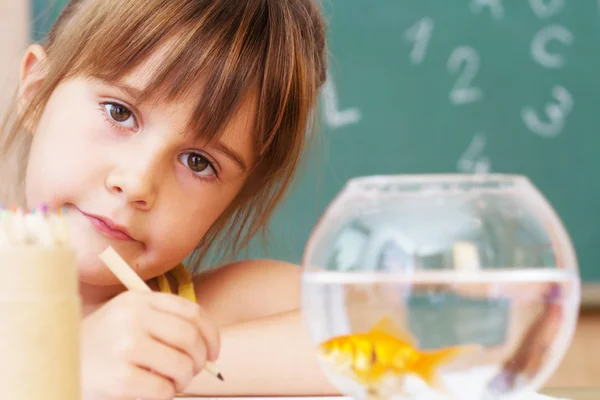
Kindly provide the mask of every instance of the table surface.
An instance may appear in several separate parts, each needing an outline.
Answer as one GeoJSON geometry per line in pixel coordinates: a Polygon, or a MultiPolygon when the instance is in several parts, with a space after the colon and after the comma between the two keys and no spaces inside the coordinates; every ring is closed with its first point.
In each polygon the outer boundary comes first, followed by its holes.
{"type": "Polygon", "coordinates": [[[541,393],[549,395],[549,396],[566,398],[574,400],[600,400],[600,388],[571,388],[557,389],[546,389],[541,391],[541,393]]]}
{"type": "MultiPolygon", "coordinates": [[[[549,396],[561,398],[565,398],[571,400],[600,400],[600,387],[598,388],[567,388],[561,389],[557,388],[545,389],[539,392],[549,396]]],[[[324,400],[336,400],[341,398],[339,397],[332,396],[318,397],[312,397],[308,396],[300,397],[282,397],[276,396],[270,397],[258,396],[253,399],[283,400],[283,399],[324,400]]],[[[213,397],[181,397],[177,400],[218,399],[225,400],[252,399],[254,397],[219,397],[221,398],[213,397]]]]}

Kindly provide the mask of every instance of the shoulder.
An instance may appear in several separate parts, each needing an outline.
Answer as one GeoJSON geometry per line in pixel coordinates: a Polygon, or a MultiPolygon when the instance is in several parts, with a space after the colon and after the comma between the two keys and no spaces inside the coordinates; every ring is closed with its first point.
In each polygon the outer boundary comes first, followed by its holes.
{"type": "Polygon", "coordinates": [[[275,260],[245,260],[222,266],[194,277],[194,285],[197,301],[222,325],[226,325],[265,317],[298,309],[300,305],[300,298],[301,270],[300,266],[275,260]]]}

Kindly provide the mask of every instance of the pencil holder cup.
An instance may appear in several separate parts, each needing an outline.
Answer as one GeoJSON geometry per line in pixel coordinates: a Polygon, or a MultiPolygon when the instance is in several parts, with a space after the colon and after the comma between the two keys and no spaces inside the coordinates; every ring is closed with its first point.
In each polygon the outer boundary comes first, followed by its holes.
{"type": "Polygon", "coordinates": [[[80,329],[81,311],[76,264],[74,251],[65,245],[56,246],[52,243],[32,242],[26,231],[21,231],[19,218],[7,222],[4,216],[0,221],[0,329],[0,397],[4,400],[77,400],[81,399],[80,376],[80,329]],[[9,235],[1,230],[10,224],[9,235]],[[13,228],[19,231],[10,232],[13,228]]]}

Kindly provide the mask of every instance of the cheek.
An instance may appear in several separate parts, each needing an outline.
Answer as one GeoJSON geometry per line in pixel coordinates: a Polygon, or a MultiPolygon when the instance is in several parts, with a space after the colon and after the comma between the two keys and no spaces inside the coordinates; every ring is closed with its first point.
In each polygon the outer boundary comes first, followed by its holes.
{"type": "Polygon", "coordinates": [[[213,185],[209,184],[205,185],[196,183],[196,190],[189,191],[185,190],[176,194],[178,190],[164,190],[162,194],[163,198],[161,210],[153,214],[157,219],[154,225],[154,242],[163,254],[168,253],[172,259],[178,262],[196,248],[199,243],[215,222],[223,213],[235,196],[237,188],[229,188],[220,190],[213,185]]]}
{"type": "Polygon", "coordinates": [[[211,222],[208,218],[204,217],[199,218],[188,215],[187,216],[182,212],[174,212],[170,213],[153,213],[153,223],[149,225],[152,232],[151,241],[146,240],[146,250],[151,264],[157,267],[156,273],[164,273],[163,268],[167,267],[169,268],[181,262],[195,250],[207,231],[211,227],[211,222]]]}
{"type": "Polygon", "coordinates": [[[64,203],[63,197],[71,195],[74,189],[80,190],[89,180],[90,173],[98,159],[94,154],[94,148],[86,138],[90,132],[90,127],[85,125],[83,115],[71,112],[67,113],[49,106],[41,119],[34,136],[29,154],[26,175],[26,195],[28,206],[32,207],[44,203],[55,206],[64,203]]]}

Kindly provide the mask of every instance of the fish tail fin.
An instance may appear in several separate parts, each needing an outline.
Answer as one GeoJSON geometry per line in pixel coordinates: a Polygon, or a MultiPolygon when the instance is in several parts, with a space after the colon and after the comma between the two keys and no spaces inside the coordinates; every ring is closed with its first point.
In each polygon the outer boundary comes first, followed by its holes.
{"type": "Polygon", "coordinates": [[[441,381],[437,373],[441,365],[452,360],[465,351],[464,347],[455,346],[457,347],[449,347],[424,353],[419,361],[415,372],[432,388],[442,393],[447,393],[447,390],[445,386],[441,381]]]}

